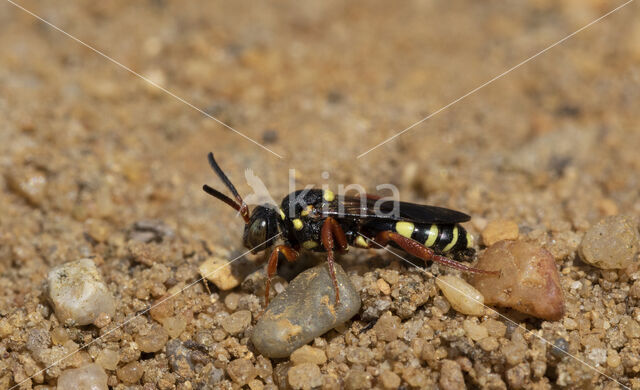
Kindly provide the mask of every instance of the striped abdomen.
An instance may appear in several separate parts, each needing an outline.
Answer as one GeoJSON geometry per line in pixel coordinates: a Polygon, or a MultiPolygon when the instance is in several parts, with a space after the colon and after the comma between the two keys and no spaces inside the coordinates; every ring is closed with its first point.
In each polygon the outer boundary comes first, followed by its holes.
{"type": "Polygon", "coordinates": [[[462,251],[473,246],[473,241],[472,236],[461,226],[457,224],[421,224],[404,221],[376,221],[374,224],[367,226],[378,231],[393,231],[398,233],[405,237],[410,238],[428,247],[433,249],[437,252],[444,253],[462,251]]]}

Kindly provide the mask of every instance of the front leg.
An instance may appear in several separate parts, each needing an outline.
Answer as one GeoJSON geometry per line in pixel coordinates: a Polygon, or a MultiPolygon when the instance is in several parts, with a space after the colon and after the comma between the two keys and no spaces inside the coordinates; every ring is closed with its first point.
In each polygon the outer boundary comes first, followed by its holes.
{"type": "Polygon", "coordinates": [[[296,250],[288,246],[284,245],[280,245],[275,247],[270,256],[267,267],[267,278],[265,290],[265,309],[269,303],[269,295],[271,284],[271,279],[275,274],[277,270],[277,266],[279,258],[281,252],[290,263],[296,260],[299,254],[296,250]]]}
{"type": "Polygon", "coordinates": [[[337,306],[340,302],[338,285],[334,267],[334,236],[338,243],[338,247],[340,251],[345,251],[348,246],[346,235],[337,220],[331,217],[327,217],[324,222],[321,229],[321,237],[322,243],[327,253],[327,260],[329,267],[330,275],[334,286],[335,294],[335,305],[337,306]]]}
{"type": "Polygon", "coordinates": [[[467,272],[499,275],[500,271],[489,271],[471,267],[465,265],[449,258],[436,254],[434,250],[425,246],[418,242],[409,238],[403,236],[395,232],[389,231],[382,231],[375,236],[375,242],[382,247],[386,246],[391,241],[398,245],[401,249],[410,254],[426,261],[435,261],[446,266],[467,272]]]}

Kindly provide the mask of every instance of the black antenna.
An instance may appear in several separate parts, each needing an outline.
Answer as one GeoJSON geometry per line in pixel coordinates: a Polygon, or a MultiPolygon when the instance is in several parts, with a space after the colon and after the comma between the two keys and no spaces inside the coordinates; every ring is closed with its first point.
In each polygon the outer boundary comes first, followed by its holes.
{"type": "Polygon", "coordinates": [[[242,216],[247,224],[249,221],[249,217],[248,206],[246,205],[234,186],[219,166],[215,160],[212,152],[208,153],[208,162],[212,168],[223,182],[236,198],[237,202],[233,201],[232,199],[218,191],[205,184],[202,189],[212,196],[226,203],[238,211],[242,216]]]}

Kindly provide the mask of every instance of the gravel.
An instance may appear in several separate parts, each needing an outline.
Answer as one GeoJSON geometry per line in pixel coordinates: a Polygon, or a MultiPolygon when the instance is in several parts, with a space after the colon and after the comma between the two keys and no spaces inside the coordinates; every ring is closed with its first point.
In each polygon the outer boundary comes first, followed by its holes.
{"type": "MultiPolygon", "coordinates": [[[[296,188],[359,184],[374,194],[379,184],[394,183],[402,200],[457,209],[473,217],[464,227],[477,239],[478,258],[487,250],[482,234],[494,221],[510,221],[518,225],[518,238],[551,254],[565,300],[562,320],[547,320],[495,306],[508,320],[489,310],[477,317],[453,309],[433,278],[385,251],[353,249],[338,258],[363,303],[356,316],[305,344],[325,353],[326,362],[317,362],[324,388],[441,388],[454,361],[459,365],[466,388],[611,389],[622,385],[640,389],[640,265],[636,257],[623,268],[602,269],[588,263],[580,248],[586,234],[608,216],[639,217],[640,123],[637,65],[640,54],[637,3],[622,8],[531,62],[358,159],[358,155],[535,52],[614,8],[604,1],[460,2],[310,2],[301,7],[296,2],[195,2],[30,2],[27,8],[255,140],[266,140],[281,160],[4,1],[0,3],[0,388],[51,389],[64,384],[66,372],[97,362],[112,389],[289,389],[288,370],[294,367],[293,358],[269,359],[256,350],[250,337],[264,308],[264,254],[246,255],[249,279],[231,269],[224,282],[241,286],[198,282],[200,266],[214,256],[227,262],[242,253],[243,220],[233,210],[202,192],[204,182],[231,195],[206,164],[206,153],[213,150],[242,197],[253,192],[244,179],[244,169],[251,168],[277,202],[290,191],[288,169],[295,169],[296,188]],[[90,257],[116,303],[114,315],[99,316],[91,324],[70,326],[57,316],[46,289],[48,271],[66,262],[90,257]],[[224,319],[243,310],[251,312],[251,324],[233,336],[223,328],[224,319]],[[162,330],[169,340],[155,352],[142,352],[135,338],[162,330]],[[135,361],[144,369],[135,385],[124,384],[116,372],[135,361]],[[465,333],[465,320],[487,330],[487,336],[474,341],[465,333]],[[172,339],[185,348],[186,359],[170,359],[172,339]],[[172,294],[178,294],[149,312],[145,310],[172,294]],[[598,360],[598,372],[559,350],[593,366],[598,360]]],[[[584,240],[605,263],[611,253],[629,253],[615,232],[634,231],[603,229],[604,240],[584,240]]],[[[313,264],[281,262],[271,294],[282,294],[291,279],[313,264]]],[[[455,275],[469,281],[471,276],[428,263],[425,269],[434,275],[455,275]]]]}
{"type": "Polygon", "coordinates": [[[335,264],[335,272],[339,287],[340,299],[339,305],[335,306],[335,292],[329,273],[327,264],[323,263],[298,275],[289,285],[287,289],[273,300],[255,325],[251,339],[256,348],[264,355],[270,357],[288,357],[294,350],[330,330],[342,324],[354,316],[361,307],[360,297],[346,274],[340,265],[335,264]]]}
{"type": "Polygon", "coordinates": [[[471,282],[484,297],[485,303],[495,305],[512,308],[535,317],[551,320],[558,320],[563,317],[565,309],[564,295],[563,290],[555,261],[549,252],[532,244],[521,241],[500,241],[483,253],[478,260],[477,267],[485,270],[500,271],[500,275],[474,274],[471,282]]]}
{"type": "Polygon", "coordinates": [[[629,216],[618,215],[608,217],[600,221],[589,229],[584,236],[579,248],[581,258],[586,262],[595,267],[602,269],[623,269],[638,261],[637,255],[640,250],[640,233],[638,229],[638,220],[629,216]]]}
{"type": "Polygon", "coordinates": [[[63,264],[52,269],[48,275],[48,296],[53,305],[57,317],[62,322],[79,325],[85,325],[95,322],[103,313],[111,317],[115,314],[116,303],[97,268],[91,259],[83,259],[63,264]]]}
{"type": "Polygon", "coordinates": [[[57,382],[57,389],[62,390],[108,390],[107,382],[108,378],[106,373],[98,364],[92,363],[79,368],[66,370],[61,373],[57,382]]]}
{"type": "Polygon", "coordinates": [[[479,291],[464,280],[458,277],[451,275],[444,275],[436,279],[436,283],[453,308],[457,311],[464,314],[478,316],[483,315],[485,311],[484,302],[484,297],[479,291]]]}

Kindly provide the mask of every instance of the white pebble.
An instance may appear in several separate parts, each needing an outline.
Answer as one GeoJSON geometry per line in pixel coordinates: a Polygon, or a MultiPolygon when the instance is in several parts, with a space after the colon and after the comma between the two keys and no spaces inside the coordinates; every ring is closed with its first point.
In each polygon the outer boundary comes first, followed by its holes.
{"type": "Polygon", "coordinates": [[[451,275],[444,275],[436,279],[436,283],[445,297],[456,311],[464,314],[471,315],[480,316],[484,314],[484,297],[480,292],[461,278],[451,275]]]}
{"type": "Polygon", "coordinates": [[[199,271],[202,277],[215,284],[217,288],[223,291],[233,289],[241,283],[242,279],[240,275],[235,274],[229,261],[223,258],[215,256],[213,256],[204,261],[199,267],[199,271]]]}
{"type": "Polygon", "coordinates": [[[575,290],[580,289],[582,287],[582,283],[579,281],[575,281],[571,283],[570,288],[570,289],[575,290]]]}
{"type": "Polygon", "coordinates": [[[93,323],[102,312],[112,317],[115,313],[116,304],[112,295],[109,291],[93,261],[89,259],[82,259],[77,261],[69,262],[53,268],[48,275],[48,295],[53,305],[58,320],[63,323],[70,322],[76,325],[85,325],[93,323]]]}
{"type": "Polygon", "coordinates": [[[92,363],[76,369],[69,369],[62,372],[58,378],[57,385],[57,390],[108,390],[107,382],[108,378],[106,373],[104,371],[98,364],[92,363]]]}

